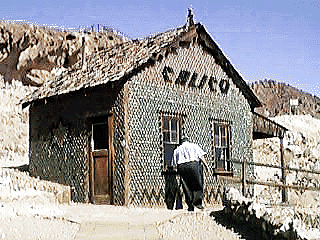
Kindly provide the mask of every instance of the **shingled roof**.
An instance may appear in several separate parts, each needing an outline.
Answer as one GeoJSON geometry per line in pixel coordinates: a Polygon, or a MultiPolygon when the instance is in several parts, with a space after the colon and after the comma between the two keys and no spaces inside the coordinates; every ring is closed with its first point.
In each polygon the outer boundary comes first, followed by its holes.
{"type": "Polygon", "coordinates": [[[61,75],[46,83],[24,99],[22,101],[23,107],[26,107],[34,101],[68,93],[105,84],[112,81],[126,80],[147,66],[162,58],[164,54],[160,54],[177,45],[179,41],[184,39],[189,33],[198,34],[198,40],[205,50],[214,56],[216,61],[233,81],[238,88],[242,91],[252,108],[261,106],[261,103],[239,74],[233,67],[229,61],[201,24],[198,23],[190,27],[186,25],[182,27],[165,32],[158,35],[140,40],[129,40],[125,42],[98,52],[86,57],[84,60],[77,63],[70,69],[65,70],[61,75]]]}

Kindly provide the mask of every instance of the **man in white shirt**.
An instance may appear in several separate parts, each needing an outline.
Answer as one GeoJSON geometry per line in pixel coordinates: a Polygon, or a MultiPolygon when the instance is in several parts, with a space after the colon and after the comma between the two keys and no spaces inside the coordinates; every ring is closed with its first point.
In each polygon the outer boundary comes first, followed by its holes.
{"type": "Polygon", "coordinates": [[[195,206],[200,209],[204,208],[202,204],[203,194],[203,163],[208,170],[208,167],[204,157],[206,154],[198,145],[190,142],[188,136],[183,136],[181,139],[181,145],[175,149],[173,154],[172,161],[172,166],[177,169],[178,172],[181,177],[187,205],[189,211],[193,211],[195,206]]]}

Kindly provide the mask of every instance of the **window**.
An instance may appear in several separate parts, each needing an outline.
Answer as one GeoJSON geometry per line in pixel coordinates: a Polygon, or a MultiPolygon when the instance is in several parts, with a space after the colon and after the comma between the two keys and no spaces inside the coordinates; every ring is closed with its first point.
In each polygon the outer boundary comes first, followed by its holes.
{"type": "Polygon", "coordinates": [[[215,122],[214,125],[214,147],[215,155],[214,153],[216,164],[216,171],[220,172],[224,172],[226,171],[231,172],[232,170],[232,163],[230,157],[230,146],[231,136],[230,125],[226,123],[220,122],[215,122]]]}
{"type": "Polygon", "coordinates": [[[170,166],[173,153],[174,150],[177,146],[179,144],[180,122],[179,118],[176,116],[164,114],[163,116],[162,114],[162,131],[163,135],[164,155],[164,170],[167,170],[170,166]]]}
{"type": "Polygon", "coordinates": [[[97,123],[92,125],[93,137],[93,150],[109,149],[108,136],[108,123],[97,123]]]}

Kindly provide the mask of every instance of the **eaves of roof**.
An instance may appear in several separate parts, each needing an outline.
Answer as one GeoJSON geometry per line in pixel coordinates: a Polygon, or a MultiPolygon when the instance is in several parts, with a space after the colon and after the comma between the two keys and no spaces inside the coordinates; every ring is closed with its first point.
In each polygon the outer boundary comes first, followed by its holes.
{"type": "Polygon", "coordinates": [[[73,67],[62,72],[60,75],[49,81],[35,91],[20,102],[25,107],[35,101],[58,95],[61,95],[87,88],[91,88],[99,85],[103,85],[109,82],[122,80],[135,73],[139,72],[145,66],[155,61],[158,53],[174,42],[181,32],[186,31],[184,27],[182,27],[158,35],[140,40],[129,40],[126,42],[119,44],[85,57],[85,59],[76,63],[73,67]]]}

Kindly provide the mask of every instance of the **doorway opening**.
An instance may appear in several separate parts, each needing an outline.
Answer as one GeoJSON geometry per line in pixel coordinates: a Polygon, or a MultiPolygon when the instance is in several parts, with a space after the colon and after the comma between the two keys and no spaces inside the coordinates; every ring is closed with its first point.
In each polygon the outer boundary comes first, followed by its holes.
{"type": "Polygon", "coordinates": [[[91,123],[92,130],[91,145],[92,154],[91,171],[91,201],[96,204],[113,204],[113,164],[112,146],[113,142],[112,131],[112,116],[109,116],[103,119],[97,119],[91,123]]]}

